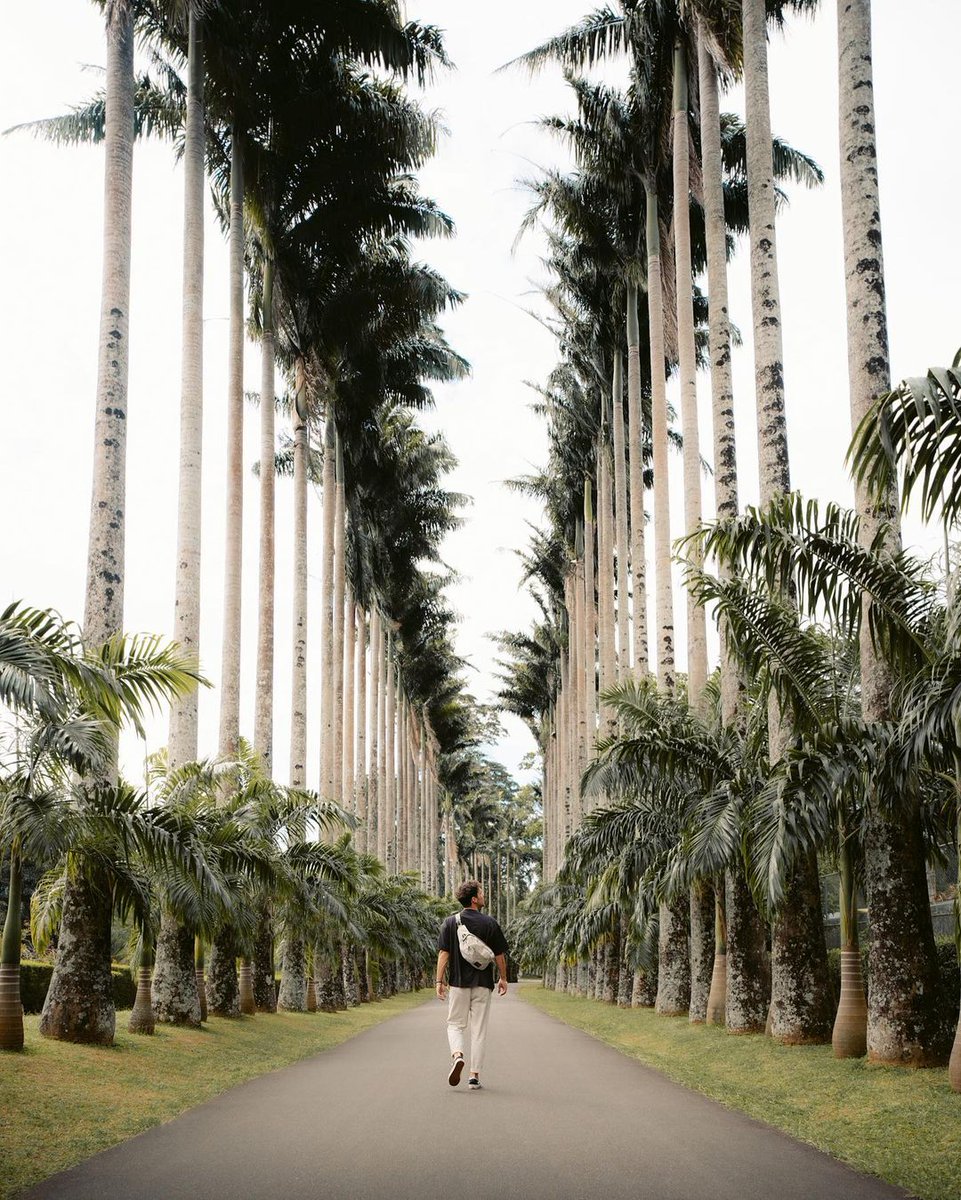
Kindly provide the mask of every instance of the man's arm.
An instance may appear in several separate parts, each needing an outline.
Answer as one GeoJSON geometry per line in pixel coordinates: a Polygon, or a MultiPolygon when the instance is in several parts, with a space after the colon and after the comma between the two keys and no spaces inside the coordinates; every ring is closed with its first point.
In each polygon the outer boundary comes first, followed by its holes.
{"type": "Polygon", "coordinates": [[[507,977],[507,963],[505,954],[497,954],[496,961],[499,972],[499,977],[497,985],[497,990],[499,995],[504,995],[508,992],[507,977]]]}
{"type": "Polygon", "coordinates": [[[439,999],[443,1000],[446,996],[446,986],[444,982],[444,976],[449,958],[449,952],[441,949],[438,953],[437,964],[435,976],[436,982],[436,992],[439,999]]]}

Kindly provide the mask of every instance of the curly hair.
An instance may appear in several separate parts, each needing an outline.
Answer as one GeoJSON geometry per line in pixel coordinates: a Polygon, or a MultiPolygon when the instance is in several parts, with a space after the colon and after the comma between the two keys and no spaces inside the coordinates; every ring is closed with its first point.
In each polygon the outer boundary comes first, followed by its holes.
{"type": "Polygon", "coordinates": [[[473,900],[481,891],[481,885],[479,881],[475,880],[468,880],[460,885],[456,890],[455,895],[457,900],[461,903],[464,908],[470,907],[473,900]]]}

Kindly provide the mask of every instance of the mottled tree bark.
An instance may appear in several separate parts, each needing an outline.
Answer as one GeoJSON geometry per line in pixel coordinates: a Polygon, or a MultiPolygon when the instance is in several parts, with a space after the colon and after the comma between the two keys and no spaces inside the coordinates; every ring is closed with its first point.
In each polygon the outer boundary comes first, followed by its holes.
{"type": "MultiPolygon", "coordinates": [[[[864,852],[870,920],[867,1049],[871,1061],[914,1066],[941,1063],[947,1048],[938,1044],[937,992],[940,988],[926,884],[918,802],[915,796],[899,796],[899,810],[889,814],[874,795],[870,795],[864,852]]],[[[891,388],[873,93],[871,0],[838,0],[840,175],[844,232],[848,357],[852,426],[858,426],[878,396],[891,388]]],[[[871,642],[868,624],[869,602],[865,596],[860,647],[863,717],[868,721],[891,720],[891,671],[871,642]]],[[[901,547],[896,488],[877,498],[862,484],[855,488],[861,543],[870,547],[883,523],[889,529],[884,551],[895,555],[901,547]]]]}
{"type": "Polygon", "coordinates": [[[112,1045],[115,1031],[115,1012],[112,993],[110,938],[110,905],[108,894],[78,875],[68,878],[53,973],[41,1014],[39,1030],[42,1036],[70,1042],[112,1045]]]}
{"type": "Polygon", "coordinates": [[[813,854],[800,860],[794,868],[786,889],[791,901],[779,913],[772,932],[772,948],[771,1035],[784,1044],[822,1043],[830,1040],[833,1010],[824,938],[819,879],[816,859],[813,854]]]}
{"type": "Polygon", "coordinates": [[[240,995],[236,959],[236,947],[233,931],[224,928],[213,937],[210,949],[206,986],[209,1015],[231,1018],[240,1017],[240,995]]]}
{"type": "MultiPolygon", "coordinates": [[[[701,491],[701,462],[699,440],[696,383],[696,356],[692,290],[693,286],[690,226],[690,163],[687,64],[684,46],[678,42],[674,54],[673,195],[678,341],[678,369],[680,386],[683,445],[684,507],[685,532],[690,533],[700,527],[702,516],[701,491]]],[[[703,716],[704,690],[707,678],[706,612],[689,590],[687,596],[688,699],[695,713],[703,716]]],[[[695,546],[692,550],[695,562],[699,564],[699,553],[695,546]]]]}
{"type": "Polygon", "coordinates": [[[656,657],[658,684],[665,693],[673,694],[675,682],[673,601],[671,570],[671,548],[668,473],[668,433],[665,377],[664,312],[659,231],[656,194],[650,184],[647,189],[647,213],[648,297],[652,388],[652,451],[653,461],[656,657]]]}
{"type": "Polygon", "coordinates": [[[276,988],[274,970],[273,935],[271,915],[265,904],[258,917],[253,959],[252,963],[253,971],[252,985],[256,1010],[263,1013],[272,1013],[277,1011],[276,988]]]}
{"type": "Polygon", "coordinates": [[[155,1017],[158,1022],[199,1028],[201,1022],[201,1010],[194,963],[194,933],[169,913],[163,913],[161,919],[157,949],[152,992],[155,1017]]]}
{"type": "Polygon", "coordinates": [[[688,1012],[690,1003],[691,985],[689,947],[689,900],[685,894],[670,904],[661,903],[659,908],[658,985],[655,1009],[659,1015],[679,1015],[688,1012]]]}
{"type": "Polygon", "coordinates": [[[708,1004],[714,967],[715,947],[715,904],[713,888],[709,884],[699,883],[691,887],[690,894],[690,994],[689,1019],[691,1023],[702,1023],[706,1021],[708,1004]]]}
{"type": "Polygon", "coordinates": [[[770,993],[770,977],[765,948],[765,929],[741,870],[729,870],[726,874],[725,908],[727,928],[727,993],[725,1011],[727,1031],[735,1034],[763,1032],[766,1023],[770,993]]]}
{"type": "Polygon", "coordinates": [[[281,984],[277,1000],[277,1008],[284,1011],[307,1012],[305,957],[304,937],[295,932],[290,932],[285,939],[282,956],[281,984]]]}

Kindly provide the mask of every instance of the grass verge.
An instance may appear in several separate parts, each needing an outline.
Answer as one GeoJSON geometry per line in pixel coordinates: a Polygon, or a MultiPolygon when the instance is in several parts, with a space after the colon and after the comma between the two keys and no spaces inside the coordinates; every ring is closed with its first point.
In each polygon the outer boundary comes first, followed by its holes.
{"type": "Polygon", "coordinates": [[[951,1091],[945,1070],[910,1071],[869,1065],[863,1060],[834,1060],[831,1047],[783,1047],[762,1036],[734,1037],[715,1027],[691,1026],[685,1018],[663,1018],[646,1009],[624,1010],[528,984],[519,990],[524,999],[546,1013],[645,1063],[672,1079],[812,1145],[860,1170],[902,1187],[923,1200],[957,1200],[961,1194],[961,1096],[951,1091]]]}
{"type": "Polygon", "coordinates": [[[26,1044],[23,1053],[0,1053],[0,1197],[8,1197],[41,1180],[153,1126],[158,1125],[236,1085],[339,1044],[390,1017],[423,1003],[431,993],[421,991],[334,1014],[283,1013],[231,1020],[212,1018],[200,1031],[160,1026],[151,1038],[126,1032],[127,1013],[118,1013],[116,1044],[110,1048],[74,1045],[42,1039],[37,1032],[39,1016],[25,1017],[26,1044]]]}

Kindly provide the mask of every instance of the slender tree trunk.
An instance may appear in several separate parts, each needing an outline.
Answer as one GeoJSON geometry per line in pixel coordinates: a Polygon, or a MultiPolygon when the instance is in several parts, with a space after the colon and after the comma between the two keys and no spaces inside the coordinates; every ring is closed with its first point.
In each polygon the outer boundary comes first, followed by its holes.
{"type": "Polygon", "coordinates": [[[295,367],[295,404],[293,414],[293,596],[292,628],[293,632],[291,683],[291,715],[289,779],[291,787],[302,788],[306,787],[307,728],[307,672],[308,508],[308,429],[306,415],[306,392],[303,360],[298,358],[295,367]]]}
{"type": "MultiPolygon", "coordinates": [[[[674,54],[673,180],[674,223],[679,365],[683,440],[684,512],[686,532],[691,533],[700,526],[702,517],[700,457],[696,381],[696,357],[692,295],[693,275],[691,258],[690,213],[688,85],[686,55],[682,45],[677,43],[674,54]]],[[[695,712],[703,716],[704,696],[707,674],[706,618],[704,609],[688,590],[687,600],[688,700],[695,712]]]]}
{"type": "Polygon", "coordinates": [[[356,644],[357,640],[354,597],[348,585],[345,591],[343,634],[344,680],[343,713],[343,743],[342,802],[345,808],[356,814],[355,771],[355,716],[356,694],[356,644]]]}
{"type": "Polygon", "coordinates": [[[397,695],[393,640],[389,632],[387,638],[386,670],[385,755],[385,797],[386,825],[385,832],[386,860],[391,870],[396,872],[398,863],[397,852],[396,773],[396,705],[397,695]]]}
{"type": "Polygon", "coordinates": [[[387,694],[389,682],[386,633],[379,612],[375,610],[375,619],[378,629],[378,674],[377,721],[378,732],[377,761],[377,856],[384,865],[388,866],[388,805],[387,782],[387,694]]]}
{"type": "MultiPolygon", "coordinates": [[[[602,433],[597,450],[598,468],[598,611],[600,686],[602,695],[616,683],[615,625],[614,614],[614,565],[613,506],[609,449],[602,433]]],[[[601,698],[600,703],[601,730],[604,736],[611,736],[616,728],[612,707],[601,698]]]]}
{"type": "Polygon", "coordinates": [[[194,964],[201,1015],[201,1022],[206,1022],[208,1018],[208,1008],[206,998],[205,973],[205,951],[204,940],[199,935],[195,935],[194,944],[194,964]]]}
{"type": "Polygon", "coordinates": [[[382,677],[382,659],[383,641],[379,609],[376,604],[372,607],[370,625],[371,693],[369,709],[369,734],[370,756],[369,791],[368,847],[383,862],[381,846],[381,808],[383,801],[381,785],[381,762],[383,755],[381,732],[383,704],[382,677]]]}
{"type": "Polygon", "coordinates": [[[257,650],[254,731],[254,748],[261,757],[266,773],[272,776],[274,631],[275,521],[275,348],[273,298],[274,264],[268,256],[263,263],[262,337],[261,343],[262,363],[260,409],[260,498],[257,650]]]}
{"type": "Polygon", "coordinates": [[[264,1013],[274,1013],[277,1009],[273,946],[272,916],[269,903],[263,900],[259,906],[255,938],[252,985],[256,1011],[264,1013]]]}
{"type": "MultiPolygon", "coordinates": [[[[204,123],[204,63],[201,19],[190,5],[186,134],[184,156],[185,180],[183,268],[183,326],[177,557],[176,561],[175,638],[184,651],[199,660],[200,603],[202,419],[203,411],[203,299],[205,146],[204,123]]],[[[174,769],[197,758],[197,691],[172,703],[169,742],[170,767],[174,769]]],[[[157,969],[162,970],[159,943],[157,969]]]]}
{"type": "Polygon", "coordinates": [[[631,537],[630,556],[632,584],[632,619],[633,669],[638,680],[649,672],[647,634],[647,609],[644,490],[643,475],[643,427],[641,405],[641,375],[637,285],[629,283],[627,289],[628,444],[631,537]]]}
{"type": "Polygon", "coordinates": [[[244,199],[243,154],[238,127],[235,121],[231,149],[229,259],[229,332],[227,410],[227,447],[224,591],[220,720],[218,750],[222,758],[236,754],[239,739],[240,705],[242,578],[244,392],[243,387],[244,319],[244,199]]]}
{"type": "Polygon", "coordinates": [[[690,890],[690,950],[691,984],[689,1018],[691,1023],[706,1023],[715,959],[715,904],[713,888],[709,884],[701,882],[692,886],[690,890]]]}
{"type": "MultiPolygon", "coordinates": [[[[586,732],[585,759],[589,761],[594,755],[597,738],[597,618],[595,584],[595,530],[592,497],[592,483],[589,477],[585,476],[584,484],[585,554],[583,645],[584,705],[586,732]]],[[[581,803],[578,811],[583,814],[585,805],[581,803]]]]}
{"type": "Polygon", "coordinates": [[[362,853],[368,852],[368,805],[369,779],[367,763],[368,719],[367,630],[366,613],[361,605],[356,605],[357,630],[355,671],[357,683],[356,750],[356,778],[355,782],[356,802],[355,806],[359,822],[357,837],[358,847],[362,853]]]}
{"type": "MultiPolygon", "coordinates": [[[[705,23],[701,18],[698,33],[700,124],[709,304],[709,349],[711,370],[713,447],[716,515],[720,521],[737,515],[739,508],[727,272],[727,249],[717,69],[708,51],[705,23]]],[[[723,884],[717,898],[715,956],[707,1023],[726,1023],[726,1001],[729,964],[728,942],[735,935],[748,937],[748,946],[734,950],[739,965],[754,961],[754,948],[763,944],[763,931],[752,901],[739,912],[736,924],[730,927],[726,919],[726,906],[723,884]]],[[[729,632],[723,623],[720,630],[721,724],[728,729],[743,721],[744,682],[729,644],[729,632]]],[[[730,568],[724,562],[719,567],[722,579],[730,577],[730,568]]],[[[752,1027],[754,1018],[740,1010],[738,1017],[752,1027]]],[[[763,965],[757,960],[754,970],[763,965]]]]}
{"type": "MultiPolygon", "coordinates": [[[[939,982],[925,874],[917,796],[901,796],[897,813],[886,812],[869,794],[864,853],[871,926],[867,1026],[867,1049],[870,1060],[901,1065],[926,1065],[940,1061],[942,1049],[937,1043],[936,998],[939,982]]],[[[874,113],[870,0],[838,0],[840,172],[844,233],[848,358],[852,424],[856,428],[878,396],[891,388],[874,113]]],[[[863,717],[868,721],[892,720],[890,668],[873,646],[869,628],[869,602],[865,596],[860,645],[863,717]]],[[[871,546],[883,524],[888,529],[884,552],[893,555],[900,550],[898,495],[894,486],[879,500],[858,484],[855,496],[862,545],[871,546]]]]}
{"type": "Polygon", "coordinates": [[[343,803],[343,744],[344,682],[344,622],[346,577],[345,572],[345,501],[343,471],[342,443],[338,432],[336,447],[335,508],[333,586],[333,645],[332,666],[334,681],[332,697],[333,711],[332,746],[332,798],[339,803],[343,803]]]}
{"type": "Polygon", "coordinates": [[[322,622],[322,699],[321,794],[328,799],[333,799],[333,740],[335,723],[334,653],[334,540],[336,506],[335,481],[336,436],[332,414],[328,406],[325,427],[324,458],[322,481],[323,502],[322,547],[323,573],[322,622]]]}
{"type": "Polygon", "coordinates": [[[612,423],[614,466],[614,494],[617,606],[618,662],[618,681],[625,680],[630,673],[630,667],[629,554],[626,447],[624,421],[624,398],[622,357],[619,350],[614,354],[612,409],[612,423]]]}
{"type": "Polygon", "coordinates": [[[22,865],[18,843],[14,841],[9,860],[8,901],[0,948],[0,1050],[22,1050],[24,1044],[23,1011],[20,988],[21,952],[22,865]]]}
{"type": "MultiPolygon", "coordinates": [[[[205,141],[203,28],[194,4],[189,11],[186,125],[184,159],[183,327],[177,553],[175,579],[175,638],[183,650],[199,661],[201,562],[203,383],[203,296],[205,141]]],[[[158,1021],[191,1026],[200,1024],[200,1004],[193,958],[194,931],[182,925],[168,912],[161,919],[153,983],[154,1009],[158,1021]]],[[[169,765],[173,771],[198,757],[198,700],[196,691],[172,702],[168,745],[169,765]]]]}
{"type": "Polygon", "coordinates": [[[94,648],[122,630],[125,559],[125,499],[132,187],[134,125],[133,4],[120,2],[110,6],[106,23],[107,55],[103,245],[92,495],[90,511],[84,628],[86,642],[94,648]]]}
{"type": "MultiPolygon", "coordinates": [[[[757,420],[758,430],[760,492],[763,506],[791,490],[786,426],[782,342],[775,220],[775,198],[768,84],[765,0],[742,0],[745,79],[748,179],[757,420]]],[[[829,1030],[824,1017],[830,998],[816,861],[807,856],[799,862],[782,911],[776,916],[772,932],[772,967],[771,1030],[779,1041],[795,1043],[825,1040],[829,1030]]],[[[790,732],[784,716],[772,700],[769,719],[770,756],[772,764],[780,758],[790,732]]]]}
{"type": "Polygon", "coordinates": [[[781,321],[775,218],[775,196],[769,99],[765,0],[742,0],[746,126],[752,300],[761,504],[790,491],[790,478],[786,428],[781,321]]]}
{"type": "MultiPolygon", "coordinates": [[[[84,637],[88,646],[95,648],[122,631],[125,571],[126,439],[128,408],[128,367],[134,115],[134,50],[133,5],[129,0],[119,0],[108,8],[106,23],[107,72],[106,76],[103,246],[93,466],[85,594],[84,637]]],[[[66,888],[61,930],[72,930],[81,938],[85,927],[95,934],[90,951],[75,945],[68,953],[58,952],[40,1023],[42,1035],[61,1040],[112,1044],[115,1018],[110,981],[109,902],[78,880],[66,888]],[[98,932],[105,921],[108,933],[105,946],[98,932]],[[103,962],[97,962],[96,951],[103,953],[103,962]]],[[[6,1005],[10,1000],[13,970],[6,970],[6,1005]]],[[[15,972],[19,982],[19,953],[15,972]]]]}
{"type": "Polygon", "coordinates": [[[675,681],[673,606],[671,570],[671,547],[668,472],[668,437],[664,339],[664,314],[658,217],[656,194],[650,185],[647,189],[646,214],[648,265],[648,298],[652,385],[652,445],[654,484],[655,606],[657,633],[657,673],[659,686],[666,694],[673,694],[675,681]]]}

